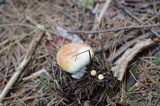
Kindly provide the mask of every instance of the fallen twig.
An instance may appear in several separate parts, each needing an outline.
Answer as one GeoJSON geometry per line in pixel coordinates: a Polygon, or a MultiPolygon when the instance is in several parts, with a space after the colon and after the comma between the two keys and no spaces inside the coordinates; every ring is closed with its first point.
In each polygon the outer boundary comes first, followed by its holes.
{"type": "Polygon", "coordinates": [[[40,31],[37,33],[36,34],[30,45],[29,49],[25,57],[16,70],[13,75],[8,82],[2,91],[0,95],[0,100],[2,100],[6,95],[16,81],[19,76],[24,69],[27,65],[31,59],[32,56],[35,50],[38,43],[42,37],[44,33],[44,31],[40,31]]]}
{"type": "Polygon", "coordinates": [[[36,32],[34,31],[30,32],[29,34],[20,36],[20,37],[13,42],[4,47],[0,50],[0,54],[1,53],[7,49],[11,48],[13,46],[28,36],[34,35],[32,34],[36,32]]]}
{"type": "MultiPolygon", "coordinates": [[[[53,5],[54,6],[50,9],[58,13],[60,13],[67,17],[71,19],[79,25],[80,25],[80,22],[68,13],[65,11],[60,9],[53,5]]],[[[74,4],[72,5],[73,4],[69,4],[70,6],[74,6],[74,4]]],[[[67,0],[68,4],[70,0],[67,0]]]]}
{"type": "MultiPolygon", "coordinates": [[[[147,24],[150,25],[150,23],[149,22],[145,23],[142,21],[132,13],[127,9],[122,6],[119,2],[119,1],[116,0],[117,3],[119,7],[123,9],[126,13],[134,19],[139,23],[143,25],[143,24],[147,24]]],[[[159,32],[157,32],[152,28],[148,29],[155,35],[160,38],[160,34],[157,33],[159,32]]]]}
{"type": "Polygon", "coordinates": [[[72,33],[76,34],[79,33],[90,34],[103,33],[110,32],[123,30],[132,29],[145,28],[155,27],[160,26],[160,23],[156,23],[158,24],[146,25],[135,25],[122,27],[109,29],[105,30],[91,31],[82,31],[84,30],[80,31],[81,30],[73,31],[68,31],[68,33],[72,33]]]}
{"type": "MultiPolygon", "coordinates": [[[[136,21],[142,24],[143,24],[143,21],[142,21],[137,18],[131,13],[130,12],[129,10],[125,9],[124,10],[124,11],[134,18],[136,21]]],[[[149,30],[155,35],[160,38],[160,34],[157,33],[154,29],[150,28],[149,30]]],[[[148,23],[147,23],[147,24],[151,25],[148,23]]]]}
{"type": "MultiPolygon", "coordinates": [[[[103,44],[103,49],[102,46],[101,45],[95,48],[93,48],[96,54],[97,53],[98,53],[102,51],[102,48],[103,50],[103,51],[107,51],[110,47],[114,45],[118,46],[122,44],[123,42],[124,44],[124,39],[122,36],[122,38],[115,42],[115,40],[111,40],[109,43],[111,44],[109,46],[107,42],[106,42],[103,44]]],[[[137,31],[133,31],[129,32],[126,36],[125,34],[125,41],[126,41],[132,38],[135,38],[135,34],[137,34],[137,31]]]]}
{"type": "MultiPolygon", "coordinates": [[[[56,35],[55,32],[46,28],[42,25],[40,24],[36,24],[36,23],[35,21],[34,23],[32,21],[32,23],[36,25],[25,24],[21,23],[14,23],[4,24],[0,24],[0,27],[8,27],[12,26],[16,27],[17,26],[21,26],[31,28],[36,30],[40,30],[51,33],[56,35]]],[[[29,17],[26,19],[30,20],[29,19],[31,20],[29,17]]],[[[30,32],[28,35],[32,35],[30,32]]]]}
{"type": "Polygon", "coordinates": [[[21,80],[29,80],[29,79],[38,77],[42,75],[43,74],[48,74],[46,70],[46,68],[45,70],[44,68],[36,72],[31,75],[24,78],[21,80]]]}
{"type": "Polygon", "coordinates": [[[108,58],[108,62],[112,62],[113,61],[125,51],[139,40],[145,39],[149,37],[151,35],[150,31],[149,33],[147,33],[138,37],[131,41],[125,44],[118,50],[116,52],[114,55],[115,56],[111,56],[108,58]]]}
{"type": "MultiPolygon", "coordinates": [[[[96,21],[97,24],[94,24],[94,25],[91,30],[92,31],[98,30],[97,29],[101,23],[103,16],[104,18],[105,13],[109,6],[112,0],[106,0],[104,5],[97,20],[96,21]]],[[[90,39],[92,36],[92,34],[87,35],[89,36],[90,39]]]]}

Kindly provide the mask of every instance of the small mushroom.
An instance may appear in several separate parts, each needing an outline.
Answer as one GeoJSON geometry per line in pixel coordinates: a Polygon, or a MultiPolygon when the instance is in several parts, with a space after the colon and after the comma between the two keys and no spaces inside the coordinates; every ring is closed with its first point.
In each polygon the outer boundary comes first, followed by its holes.
{"type": "Polygon", "coordinates": [[[94,57],[94,53],[92,48],[88,45],[83,43],[68,43],[70,44],[66,44],[61,47],[58,51],[56,57],[57,62],[60,67],[64,70],[69,73],[72,73],[72,77],[78,79],[80,79],[85,73],[86,67],[90,62],[93,57],[94,57]]]}
{"type": "Polygon", "coordinates": [[[96,76],[97,73],[96,70],[91,70],[90,74],[92,75],[90,76],[96,76]]]}
{"type": "Polygon", "coordinates": [[[99,80],[103,80],[104,79],[104,75],[103,74],[99,74],[98,77],[99,80]]]}

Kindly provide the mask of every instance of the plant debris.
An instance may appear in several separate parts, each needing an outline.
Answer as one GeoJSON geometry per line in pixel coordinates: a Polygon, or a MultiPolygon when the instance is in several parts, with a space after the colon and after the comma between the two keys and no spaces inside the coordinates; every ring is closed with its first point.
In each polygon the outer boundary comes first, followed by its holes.
{"type": "Polygon", "coordinates": [[[90,0],[86,2],[86,0],[46,0],[33,0],[32,2],[29,0],[0,0],[0,96],[1,94],[0,105],[7,106],[90,106],[129,106],[141,105],[152,106],[159,106],[160,104],[159,94],[160,70],[159,61],[160,45],[159,41],[160,37],[160,20],[159,16],[160,4],[159,0],[90,0]],[[95,54],[95,55],[91,62],[87,65],[84,76],[80,79],[73,79],[70,74],[66,72],[57,64],[56,55],[59,48],[64,45],[73,42],[81,42],[91,46],[95,54]],[[42,38],[37,41],[35,39],[39,32],[42,32],[42,38]],[[119,79],[125,79],[120,81],[115,78],[114,75],[119,79]],[[114,74],[110,69],[114,69],[114,74]],[[37,45],[32,46],[32,43],[37,45]]]}
{"type": "Polygon", "coordinates": [[[138,53],[142,51],[144,49],[156,43],[156,41],[149,39],[144,39],[146,40],[139,41],[131,48],[127,49],[121,57],[115,62],[114,67],[112,67],[112,70],[114,74],[114,78],[115,76],[118,80],[122,81],[124,76],[129,63],[137,54],[138,53]]]}

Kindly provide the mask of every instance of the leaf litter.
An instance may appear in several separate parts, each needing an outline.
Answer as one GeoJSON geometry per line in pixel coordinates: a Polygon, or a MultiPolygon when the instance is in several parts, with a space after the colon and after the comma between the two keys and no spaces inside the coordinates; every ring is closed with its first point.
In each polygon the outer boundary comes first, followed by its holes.
{"type": "Polygon", "coordinates": [[[85,4],[84,0],[81,0],[82,8],[76,0],[61,1],[57,0],[52,1],[38,0],[32,2],[28,1],[12,0],[14,1],[6,1],[1,3],[0,14],[0,52],[0,93],[2,92],[10,79],[14,74],[29,50],[29,47],[34,37],[39,30],[44,31],[44,35],[36,47],[35,51],[27,65],[23,70],[5,97],[1,100],[0,104],[4,106],[26,105],[39,106],[47,105],[49,106],[53,105],[60,106],[80,106],[87,105],[102,106],[109,105],[113,106],[120,105],[132,105],[130,106],[141,105],[156,106],[160,105],[159,98],[159,83],[160,79],[159,64],[159,60],[156,58],[150,58],[160,51],[159,45],[160,44],[153,39],[158,39],[159,33],[159,15],[158,11],[160,7],[158,0],[153,1],[145,0],[123,0],[121,1],[117,0],[106,3],[104,0],[90,0],[91,3],[85,4]],[[94,59],[87,68],[88,71],[82,79],[78,80],[71,78],[70,74],[65,72],[57,65],[55,57],[57,50],[63,45],[71,42],[84,42],[92,46],[96,54],[94,59]],[[125,80],[126,76],[125,72],[129,70],[132,63],[138,71],[137,76],[130,77],[136,79],[129,89],[131,89],[129,93],[124,89],[126,81],[125,80]],[[118,69],[116,77],[125,79],[120,82],[114,77],[114,73],[110,70],[113,69],[115,63],[117,63],[116,71],[118,69]],[[94,76],[90,75],[91,70],[96,70],[97,74],[94,76]],[[98,75],[104,75],[104,80],[98,80],[98,75]],[[124,70],[122,76],[119,76],[119,70],[124,70]],[[38,73],[42,69],[46,70],[47,74],[42,72],[38,73]],[[100,23],[95,23],[98,17],[100,23]],[[118,64],[123,64],[124,67],[119,67],[118,64]],[[22,80],[28,76],[29,80],[22,80]],[[129,50],[133,50],[133,52],[126,52],[129,50]],[[96,24],[96,28],[92,30],[94,26],[96,24]],[[128,61],[122,61],[122,58],[128,61]],[[126,56],[126,53],[131,54],[126,56]],[[102,17],[98,16],[100,13],[102,17]]]}
{"type": "Polygon", "coordinates": [[[113,71],[114,77],[115,77],[119,80],[122,81],[129,63],[137,54],[138,53],[142,51],[144,49],[157,43],[156,42],[156,41],[149,39],[144,39],[146,40],[138,41],[137,42],[133,47],[126,50],[120,58],[116,61],[114,65],[115,65],[111,70],[113,71]]]}

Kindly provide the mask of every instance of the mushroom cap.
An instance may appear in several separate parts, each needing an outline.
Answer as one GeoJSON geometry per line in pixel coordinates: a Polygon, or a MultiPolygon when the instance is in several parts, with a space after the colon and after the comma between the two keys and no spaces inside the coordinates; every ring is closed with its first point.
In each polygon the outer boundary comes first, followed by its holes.
{"type": "Polygon", "coordinates": [[[99,74],[98,77],[99,80],[103,80],[104,79],[104,75],[103,74],[99,74]]]}
{"type": "Polygon", "coordinates": [[[96,70],[93,70],[90,72],[91,76],[96,76],[97,72],[96,70]]]}
{"type": "Polygon", "coordinates": [[[68,43],[70,44],[66,44],[61,47],[58,51],[56,57],[57,62],[60,67],[67,72],[71,73],[75,73],[82,70],[85,66],[89,64],[91,60],[94,56],[94,54],[93,50],[89,45],[82,43],[68,43]]]}

